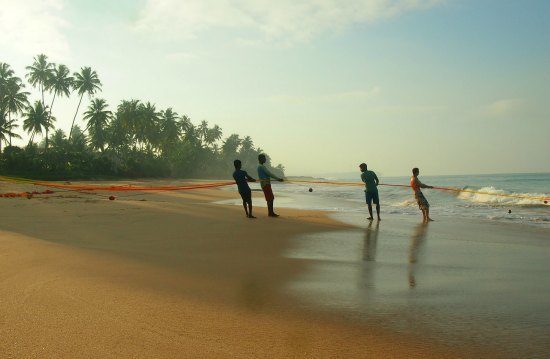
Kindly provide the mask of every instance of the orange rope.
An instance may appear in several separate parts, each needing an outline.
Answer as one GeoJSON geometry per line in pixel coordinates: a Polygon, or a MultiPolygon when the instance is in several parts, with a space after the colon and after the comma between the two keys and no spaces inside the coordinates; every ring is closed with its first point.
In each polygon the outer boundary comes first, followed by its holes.
{"type": "MultiPolygon", "coordinates": [[[[466,189],[462,189],[450,187],[435,187],[434,185],[433,189],[444,191],[448,191],[460,193],[461,192],[495,196],[512,198],[525,199],[548,202],[550,201],[550,197],[536,196],[523,195],[517,194],[495,193],[466,189]]],[[[339,186],[364,186],[364,183],[352,182],[321,181],[294,180],[289,182],[299,183],[316,184],[341,185],[339,186]]],[[[410,188],[410,185],[394,184],[381,183],[378,185],[382,186],[395,187],[410,188]]]]}
{"type": "Polygon", "coordinates": [[[64,189],[69,189],[79,191],[114,191],[118,192],[127,191],[175,191],[182,190],[203,189],[221,187],[234,184],[234,182],[220,182],[203,184],[179,186],[144,186],[122,185],[108,186],[86,185],[75,185],[41,182],[34,182],[35,185],[64,189]]]}
{"type": "Polygon", "coordinates": [[[52,182],[37,181],[21,178],[0,176],[0,180],[8,182],[29,184],[46,187],[78,191],[114,191],[118,192],[125,191],[167,191],[188,190],[213,188],[234,185],[233,181],[206,183],[190,185],[170,186],[145,186],[123,185],[97,186],[99,185],[82,185],[64,184],[52,182]]]}

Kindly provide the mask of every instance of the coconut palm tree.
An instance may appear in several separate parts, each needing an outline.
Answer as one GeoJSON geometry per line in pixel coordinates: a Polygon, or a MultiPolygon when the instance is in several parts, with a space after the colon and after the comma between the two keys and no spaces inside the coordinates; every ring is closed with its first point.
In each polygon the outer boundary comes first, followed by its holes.
{"type": "Polygon", "coordinates": [[[80,73],[75,72],[74,74],[73,86],[74,90],[76,90],[80,96],[79,102],[72,122],[71,127],[69,134],[69,141],[70,141],[74,125],[81,103],[83,97],[86,93],[90,96],[101,90],[101,83],[96,72],[89,67],[82,68],[80,73]]]}
{"type": "MultiPolygon", "coordinates": [[[[53,67],[51,75],[47,83],[47,88],[53,91],[53,95],[50,107],[49,108],[49,116],[51,117],[53,106],[57,95],[68,97],[70,96],[71,89],[73,81],[73,77],[70,76],[70,72],[67,66],[61,64],[53,67]]],[[[46,150],[48,147],[48,129],[46,129],[46,140],[45,144],[46,150]]]]}
{"type": "Polygon", "coordinates": [[[14,73],[10,66],[6,63],[0,62],[0,101],[2,100],[3,96],[3,90],[8,80],[12,77],[14,73]]]}
{"type": "MultiPolygon", "coordinates": [[[[13,123],[11,117],[12,114],[22,113],[24,109],[28,106],[28,100],[29,92],[22,91],[23,86],[18,78],[12,77],[5,82],[3,87],[2,92],[3,97],[0,106],[2,110],[0,111],[4,114],[7,114],[7,123],[13,123]]],[[[11,147],[11,137],[10,136],[9,143],[11,147]]]]}
{"type": "Polygon", "coordinates": [[[49,63],[45,54],[40,54],[36,56],[35,55],[33,64],[31,66],[27,66],[26,69],[29,71],[26,76],[28,80],[34,87],[38,86],[42,99],[42,106],[45,107],[44,93],[47,88],[48,82],[52,75],[53,64],[49,63]]]}
{"type": "Polygon", "coordinates": [[[203,143],[206,143],[207,138],[209,129],[209,126],[207,121],[203,120],[201,122],[197,128],[198,133],[203,143]]]}
{"type": "Polygon", "coordinates": [[[51,121],[55,121],[55,118],[49,117],[48,108],[43,106],[40,101],[36,101],[34,106],[28,106],[27,111],[22,115],[24,116],[23,129],[28,132],[31,136],[29,141],[29,145],[33,142],[34,136],[38,133],[42,134],[42,131],[47,128],[53,128],[51,121]]]}
{"type": "Polygon", "coordinates": [[[61,129],[57,129],[51,134],[50,139],[51,144],[52,148],[63,148],[66,143],[67,142],[65,132],[61,129]]]}
{"type": "Polygon", "coordinates": [[[93,148],[101,150],[103,153],[107,138],[106,130],[109,122],[112,117],[112,112],[107,109],[108,107],[106,100],[97,98],[92,101],[85,113],[83,118],[87,121],[87,125],[84,131],[88,130],[90,139],[90,143],[93,148]]]}
{"type": "Polygon", "coordinates": [[[160,113],[156,109],[155,105],[148,102],[146,104],[142,104],[139,108],[140,115],[138,116],[139,120],[136,124],[135,132],[136,140],[142,144],[146,144],[150,146],[155,147],[159,142],[159,130],[158,126],[159,122],[159,117],[160,113]]]}
{"type": "Polygon", "coordinates": [[[233,134],[228,137],[227,137],[222,146],[222,151],[226,158],[230,158],[234,157],[237,153],[238,148],[241,144],[242,141],[237,134],[233,134]]]}
{"type": "Polygon", "coordinates": [[[171,109],[173,108],[169,108],[166,110],[161,112],[160,117],[160,125],[161,141],[160,145],[162,149],[163,155],[169,149],[176,145],[180,137],[180,127],[178,123],[178,114],[171,109]]]}
{"type": "Polygon", "coordinates": [[[242,153],[246,153],[254,150],[254,146],[252,138],[249,136],[247,136],[242,139],[241,144],[240,152],[242,153]]]}
{"type": "MultiPolygon", "coordinates": [[[[2,90],[7,83],[7,82],[11,80],[17,82],[15,83],[21,84],[21,79],[17,77],[13,76],[15,72],[11,69],[10,65],[6,63],[0,62],[0,90],[2,90]]],[[[0,100],[2,95],[3,91],[1,91],[0,94],[0,100]]]]}
{"type": "Polygon", "coordinates": [[[22,137],[13,131],[18,126],[15,119],[9,120],[5,117],[0,118],[0,154],[2,151],[2,141],[11,146],[11,142],[12,138],[20,138],[22,137]]]}
{"type": "Polygon", "coordinates": [[[187,115],[183,115],[178,123],[178,127],[180,128],[180,132],[184,134],[185,134],[188,129],[188,128],[193,127],[191,120],[187,115]]]}
{"type": "Polygon", "coordinates": [[[208,130],[206,134],[205,143],[210,146],[214,144],[215,144],[215,142],[221,139],[223,134],[220,126],[216,125],[215,126],[209,129],[208,130]]]}

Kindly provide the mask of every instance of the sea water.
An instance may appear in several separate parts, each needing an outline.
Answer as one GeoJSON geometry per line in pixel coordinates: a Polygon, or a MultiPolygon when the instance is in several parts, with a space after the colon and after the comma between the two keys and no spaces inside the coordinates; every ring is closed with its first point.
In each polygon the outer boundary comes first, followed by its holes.
{"type": "MultiPolygon", "coordinates": [[[[420,176],[421,181],[426,184],[439,187],[451,187],[482,192],[481,194],[466,192],[454,192],[431,189],[422,189],[430,204],[430,215],[435,218],[442,216],[446,217],[453,216],[511,223],[520,223],[541,226],[550,228],[550,203],[545,203],[541,198],[550,197],[550,173],[539,173],[535,174],[507,174],[444,176],[420,176]],[[507,197],[501,195],[518,195],[526,198],[507,197]]],[[[365,212],[364,188],[360,186],[349,186],[287,182],[279,183],[274,181],[273,186],[276,197],[276,207],[284,207],[342,212],[365,212]]],[[[421,215],[410,187],[398,187],[378,186],[383,216],[395,214],[411,216],[421,215]]],[[[410,177],[380,177],[381,183],[408,185],[410,177]]],[[[360,183],[360,172],[356,178],[327,178],[315,179],[360,183]]],[[[251,188],[259,190],[259,184],[252,183],[251,188]]],[[[262,201],[256,201],[255,205],[263,205],[262,201]]],[[[240,203],[238,199],[234,203],[240,203]]]]}

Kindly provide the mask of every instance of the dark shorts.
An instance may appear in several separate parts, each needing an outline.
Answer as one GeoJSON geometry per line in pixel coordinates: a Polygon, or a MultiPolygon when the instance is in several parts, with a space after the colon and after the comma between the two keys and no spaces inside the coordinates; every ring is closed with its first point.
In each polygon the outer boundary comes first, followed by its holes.
{"type": "Polygon", "coordinates": [[[416,192],[415,194],[415,198],[419,207],[422,210],[426,210],[430,208],[429,204],[422,192],[416,192]]]}
{"type": "Polygon", "coordinates": [[[266,201],[273,201],[275,197],[274,196],[271,186],[272,185],[267,185],[263,187],[262,188],[266,201]]]}
{"type": "Polygon", "coordinates": [[[366,203],[369,204],[375,203],[373,204],[378,205],[379,205],[379,198],[378,191],[374,192],[365,192],[366,203]]]}
{"type": "Polygon", "coordinates": [[[251,190],[247,190],[249,191],[245,191],[239,192],[241,196],[243,201],[246,202],[251,202],[252,199],[251,190]]]}

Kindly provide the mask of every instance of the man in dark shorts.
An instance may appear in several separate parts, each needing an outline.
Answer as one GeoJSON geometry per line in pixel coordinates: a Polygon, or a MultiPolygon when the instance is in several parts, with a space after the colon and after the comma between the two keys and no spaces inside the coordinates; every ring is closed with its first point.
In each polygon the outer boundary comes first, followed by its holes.
{"type": "Polygon", "coordinates": [[[361,172],[361,178],[365,185],[365,196],[368,209],[370,216],[367,220],[373,220],[372,202],[376,205],[377,216],[379,221],[381,220],[380,215],[380,211],[379,196],[377,187],[379,183],[379,179],[374,172],[367,169],[367,164],[361,163],[359,166],[361,172]]]}
{"type": "Polygon", "coordinates": [[[243,201],[243,205],[247,218],[257,218],[252,215],[252,199],[251,190],[248,184],[248,181],[252,182],[256,182],[256,180],[247,174],[247,172],[241,169],[242,165],[241,161],[237,159],[234,162],[235,172],[233,173],[233,177],[238,187],[239,194],[241,195],[243,201]]]}
{"type": "Polygon", "coordinates": [[[427,200],[423,194],[420,189],[423,188],[432,188],[434,187],[423,184],[418,178],[419,172],[419,168],[413,168],[412,171],[413,176],[411,177],[410,184],[414,192],[415,198],[419,207],[422,212],[423,216],[423,223],[427,223],[433,221],[429,215],[429,208],[430,206],[427,200]]]}
{"type": "Polygon", "coordinates": [[[258,156],[259,164],[257,169],[258,171],[258,175],[262,189],[264,193],[265,198],[267,202],[268,212],[269,217],[276,217],[280,216],[274,212],[274,195],[272,191],[271,184],[271,178],[281,182],[284,180],[280,178],[271,173],[265,165],[266,159],[265,153],[258,156]]]}

